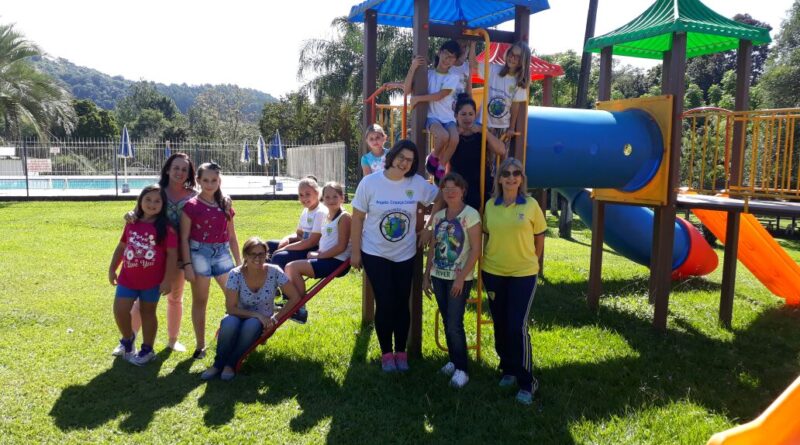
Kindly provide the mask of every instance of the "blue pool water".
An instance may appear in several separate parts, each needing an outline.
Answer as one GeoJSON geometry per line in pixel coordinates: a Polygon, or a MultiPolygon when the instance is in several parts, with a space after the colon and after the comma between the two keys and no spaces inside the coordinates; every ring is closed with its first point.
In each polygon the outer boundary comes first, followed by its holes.
{"type": "MultiPolygon", "coordinates": [[[[63,178],[65,177],[43,178],[29,178],[29,188],[43,190],[47,189],[60,190],[72,189],[83,190],[98,190],[109,189],[113,190],[117,185],[121,188],[125,181],[120,177],[117,183],[113,178],[63,178]]],[[[0,179],[0,190],[11,190],[26,189],[25,179],[0,179]]],[[[157,178],[129,178],[127,181],[131,189],[140,189],[157,181],[157,178]]]]}

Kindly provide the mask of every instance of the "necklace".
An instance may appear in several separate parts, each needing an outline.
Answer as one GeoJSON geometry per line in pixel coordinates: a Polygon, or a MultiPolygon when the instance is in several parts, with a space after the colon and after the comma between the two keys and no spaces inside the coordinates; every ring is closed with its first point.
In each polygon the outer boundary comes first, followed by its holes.
{"type": "Polygon", "coordinates": [[[214,201],[210,201],[206,199],[201,195],[197,195],[197,198],[206,204],[212,207],[218,207],[218,203],[217,203],[214,201]]]}

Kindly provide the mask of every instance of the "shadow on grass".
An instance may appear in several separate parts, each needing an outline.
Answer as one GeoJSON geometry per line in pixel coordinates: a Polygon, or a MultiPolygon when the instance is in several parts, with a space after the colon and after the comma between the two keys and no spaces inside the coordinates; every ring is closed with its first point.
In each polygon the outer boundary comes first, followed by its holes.
{"type": "Polygon", "coordinates": [[[110,369],[100,374],[85,385],[76,385],[65,388],[49,413],[53,417],[58,428],[62,430],[94,429],[120,416],[125,417],[120,424],[120,430],[127,432],[137,432],[144,431],[152,420],[155,412],[162,408],[178,404],[200,383],[198,379],[188,373],[193,360],[189,359],[180,362],[170,374],[163,376],[158,376],[162,364],[170,356],[170,350],[166,349],[158,353],[157,361],[140,368],[117,358],[110,369]]]}

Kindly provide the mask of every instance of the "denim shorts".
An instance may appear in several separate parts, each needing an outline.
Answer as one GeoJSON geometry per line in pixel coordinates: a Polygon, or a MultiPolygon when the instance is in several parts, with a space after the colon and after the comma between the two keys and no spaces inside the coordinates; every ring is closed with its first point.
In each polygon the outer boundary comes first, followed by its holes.
{"type": "Polygon", "coordinates": [[[195,274],[207,277],[214,277],[226,274],[235,267],[233,259],[230,252],[230,246],[228,242],[220,243],[207,243],[190,240],[189,243],[192,266],[195,274]]]}
{"type": "Polygon", "coordinates": [[[157,303],[160,299],[159,285],[149,289],[141,290],[132,289],[117,283],[115,298],[138,299],[143,302],[157,303]]]}
{"type": "Polygon", "coordinates": [[[455,128],[458,124],[454,121],[452,121],[444,123],[442,122],[438,119],[434,117],[428,117],[426,120],[425,124],[425,128],[429,130],[431,126],[435,123],[442,125],[442,127],[446,130],[450,129],[451,128],[455,128]]]}
{"type": "MultiPolygon", "coordinates": [[[[344,261],[334,258],[329,258],[321,259],[315,258],[308,260],[314,272],[315,278],[323,278],[334,272],[344,261]]],[[[349,272],[350,267],[349,266],[344,270],[337,276],[343,276],[349,272]]]]}

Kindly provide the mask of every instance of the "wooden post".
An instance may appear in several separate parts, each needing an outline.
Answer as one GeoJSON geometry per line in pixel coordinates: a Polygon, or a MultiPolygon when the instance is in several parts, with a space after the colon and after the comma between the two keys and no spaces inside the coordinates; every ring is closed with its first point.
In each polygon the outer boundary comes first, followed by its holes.
{"type": "Polygon", "coordinates": [[[598,101],[605,101],[610,100],[611,96],[612,61],[612,47],[606,47],[601,49],[601,53],[599,78],[598,93],[598,101]]]}
{"type": "MultiPolygon", "coordinates": [[[[410,301],[411,320],[407,348],[407,352],[413,356],[421,357],[422,333],[422,251],[418,250],[414,265],[410,301]]],[[[429,0],[414,0],[413,31],[413,49],[412,56],[422,55],[427,57],[429,32],[428,26],[429,18],[429,0]]],[[[411,138],[417,146],[417,156],[420,160],[417,172],[424,175],[424,161],[428,147],[426,135],[423,131],[428,109],[427,104],[423,102],[415,106],[409,127],[412,131],[411,138]]],[[[413,94],[418,95],[427,94],[428,88],[426,67],[422,67],[414,74],[414,83],[413,94]]],[[[418,217],[424,216],[418,213],[418,217]]]]}
{"type": "MultiPolygon", "coordinates": [[[[375,92],[377,80],[376,76],[377,20],[377,14],[375,10],[370,9],[365,12],[364,31],[364,41],[363,68],[364,72],[362,89],[363,98],[366,99],[375,92]]],[[[374,319],[375,308],[374,305],[374,293],[368,278],[362,281],[362,324],[371,323],[374,319]]],[[[363,119],[363,124],[364,128],[374,123],[372,117],[374,109],[372,104],[365,104],[363,119]]],[[[365,153],[367,149],[366,141],[362,141],[361,148],[361,154],[365,153]]]]}
{"type": "MultiPolygon", "coordinates": [[[[741,214],[736,211],[730,211],[727,216],[726,239],[723,261],[723,272],[720,301],[719,314],[720,323],[729,329],[732,325],[733,305],[735,290],[740,220],[741,214]]],[[[752,42],[741,40],[737,52],[737,80],[735,98],[735,111],[744,111],[749,109],[749,90],[751,74],[752,42]]],[[[734,121],[733,138],[731,149],[731,165],[729,181],[730,185],[739,185],[739,177],[742,167],[741,154],[739,148],[744,142],[746,128],[741,121],[734,121]]]]}
{"type": "Polygon", "coordinates": [[[685,89],[684,82],[685,78],[687,37],[685,33],[673,33],[672,52],[669,63],[668,88],[667,94],[673,94],[672,124],[670,129],[671,135],[671,143],[668,148],[670,164],[668,175],[668,193],[666,205],[658,209],[656,223],[658,231],[653,233],[659,241],[655,244],[657,248],[653,253],[654,259],[651,263],[651,275],[655,275],[653,284],[654,290],[654,313],[653,326],[658,330],[664,331],[667,327],[668,305],[671,286],[672,258],[675,229],[677,190],[679,183],[680,165],[683,100],[685,89]]]}
{"type": "MultiPolygon", "coordinates": [[[[512,139],[510,146],[510,155],[518,159],[523,159],[522,146],[527,137],[526,121],[528,117],[527,109],[528,101],[517,114],[517,119],[515,125],[515,130],[521,134],[512,139]]],[[[515,42],[521,41],[529,44],[530,9],[523,6],[515,6],[515,19],[514,36],[515,42]]]]}
{"type": "MultiPolygon", "coordinates": [[[[670,88],[669,80],[671,67],[672,53],[670,50],[663,53],[661,86],[662,94],[669,94],[670,88]]],[[[659,245],[659,240],[656,234],[660,232],[660,219],[661,207],[657,206],[654,209],[654,219],[653,236],[651,244],[651,252],[657,252],[659,245]]],[[[650,304],[655,304],[656,287],[657,275],[651,274],[649,279],[648,292],[648,296],[650,304]]],[[[652,255],[651,260],[650,269],[653,270],[660,268],[657,263],[658,259],[656,255],[652,255]]]]}
{"type": "Polygon", "coordinates": [[[542,82],[542,106],[552,106],[553,102],[553,76],[546,76],[542,82]]]}
{"type": "MultiPolygon", "coordinates": [[[[583,109],[588,107],[587,101],[588,91],[588,86],[591,69],[591,63],[592,55],[584,50],[582,54],[581,64],[578,85],[578,89],[575,104],[575,108],[583,109]]],[[[598,3],[598,0],[590,0],[588,10],[584,42],[584,46],[588,40],[594,36],[598,3]]]]}
{"type": "Polygon", "coordinates": [[[590,310],[595,311],[599,308],[599,299],[602,292],[602,260],[604,237],[604,223],[605,203],[596,199],[592,203],[593,212],[592,219],[592,235],[590,261],[589,288],[587,298],[587,304],[590,310]]]}

